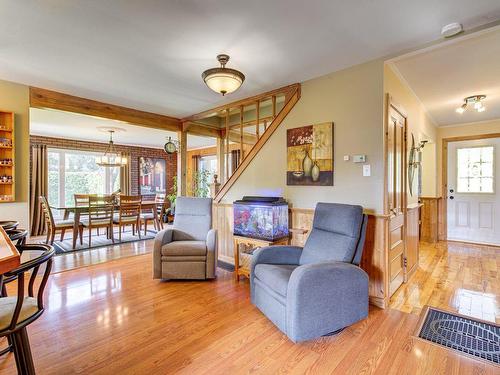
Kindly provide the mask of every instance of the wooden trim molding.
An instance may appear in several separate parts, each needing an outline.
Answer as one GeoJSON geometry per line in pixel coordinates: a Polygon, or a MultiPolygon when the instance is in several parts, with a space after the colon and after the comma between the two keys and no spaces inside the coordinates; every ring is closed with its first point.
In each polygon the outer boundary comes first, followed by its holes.
{"type": "Polygon", "coordinates": [[[177,131],[181,130],[181,122],[178,118],[138,110],[97,101],[35,87],[30,87],[30,106],[34,108],[62,110],[63,111],[77,113],[125,122],[130,124],[152,128],[173,131],[177,131]]]}
{"type": "Polygon", "coordinates": [[[275,131],[295,105],[300,98],[300,85],[295,85],[295,91],[293,94],[273,121],[268,128],[262,135],[254,146],[246,156],[236,170],[222,187],[214,200],[218,204],[221,200],[241,175],[275,131]]]}

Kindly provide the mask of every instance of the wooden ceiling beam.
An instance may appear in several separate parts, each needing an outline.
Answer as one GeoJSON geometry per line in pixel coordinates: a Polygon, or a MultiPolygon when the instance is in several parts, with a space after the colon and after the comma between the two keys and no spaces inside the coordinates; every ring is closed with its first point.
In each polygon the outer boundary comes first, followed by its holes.
{"type": "Polygon", "coordinates": [[[172,131],[178,131],[182,129],[181,121],[177,118],[110,104],[57,92],[40,88],[30,87],[30,106],[34,108],[47,109],[51,109],[82,114],[92,116],[125,122],[129,124],[151,128],[172,131]]]}

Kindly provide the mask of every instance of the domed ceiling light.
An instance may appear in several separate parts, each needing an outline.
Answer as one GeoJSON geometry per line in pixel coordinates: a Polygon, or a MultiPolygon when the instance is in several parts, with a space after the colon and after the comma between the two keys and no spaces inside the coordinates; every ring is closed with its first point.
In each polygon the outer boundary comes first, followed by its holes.
{"type": "Polygon", "coordinates": [[[228,68],[225,67],[230,57],[225,54],[221,54],[216,57],[220,64],[220,67],[206,70],[202,73],[202,77],[207,86],[214,91],[221,94],[224,96],[237,90],[241,86],[245,79],[244,74],[237,70],[228,68]]]}
{"type": "Polygon", "coordinates": [[[486,109],[482,102],[486,97],[486,95],[475,95],[464,98],[464,102],[461,106],[456,109],[456,112],[460,114],[464,113],[468,106],[471,105],[478,112],[484,112],[486,109]]]}

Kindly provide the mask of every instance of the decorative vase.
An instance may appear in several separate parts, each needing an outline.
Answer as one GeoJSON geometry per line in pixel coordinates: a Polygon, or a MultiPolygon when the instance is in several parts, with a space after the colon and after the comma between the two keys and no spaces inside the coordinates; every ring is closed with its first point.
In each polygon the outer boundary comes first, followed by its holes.
{"type": "Polygon", "coordinates": [[[314,162],[314,164],[311,170],[311,176],[313,181],[315,182],[319,180],[320,174],[320,169],[317,163],[318,162],[314,162]]]}
{"type": "Polygon", "coordinates": [[[302,162],[303,169],[304,173],[304,176],[307,177],[311,176],[311,171],[313,163],[312,159],[310,158],[307,150],[306,149],[306,154],[302,162]]]}

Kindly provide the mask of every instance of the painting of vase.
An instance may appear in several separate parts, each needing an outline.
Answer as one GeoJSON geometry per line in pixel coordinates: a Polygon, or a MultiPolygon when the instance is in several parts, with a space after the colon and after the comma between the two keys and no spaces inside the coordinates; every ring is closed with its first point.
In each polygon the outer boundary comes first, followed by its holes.
{"type": "Polygon", "coordinates": [[[333,186],[333,132],[334,126],[332,122],[304,126],[287,130],[287,185],[318,186],[333,186]]]}

